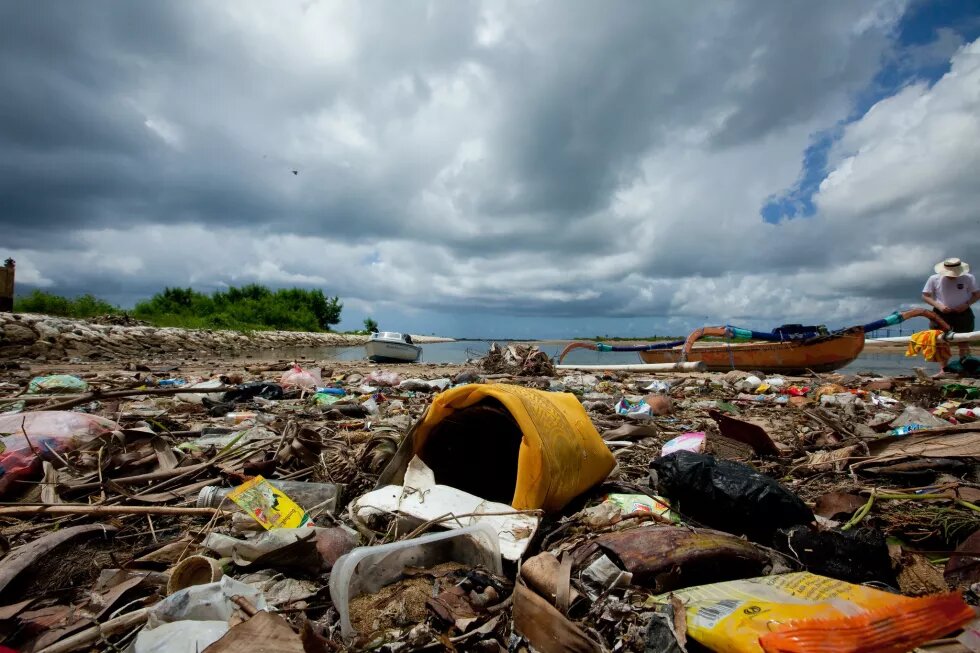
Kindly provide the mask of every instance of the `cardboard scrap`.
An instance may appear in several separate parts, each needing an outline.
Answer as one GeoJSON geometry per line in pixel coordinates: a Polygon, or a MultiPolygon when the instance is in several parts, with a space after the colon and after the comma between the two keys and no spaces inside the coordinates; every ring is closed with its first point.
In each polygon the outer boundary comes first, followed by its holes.
{"type": "Polygon", "coordinates": [[[738,419],[725,414],[717,410],[708,410],[709,414],[717,423],[722,435],[750,446],[757,454],[779,456],[781,451],[775,443],[769,433],[774,425],[760,419],[738,419]]]}
{"type": "Polygon", "coordinates": [[[980,431],[952,431],[944,428],[941,433],[923,432],[914,432],[902,437],[887,437],[868,443],[871,459],[860,463],[861,466],[878,463],[887,460],[895,460],[907,457],[916,457],[939,458],[980,457],[980,431]]]}

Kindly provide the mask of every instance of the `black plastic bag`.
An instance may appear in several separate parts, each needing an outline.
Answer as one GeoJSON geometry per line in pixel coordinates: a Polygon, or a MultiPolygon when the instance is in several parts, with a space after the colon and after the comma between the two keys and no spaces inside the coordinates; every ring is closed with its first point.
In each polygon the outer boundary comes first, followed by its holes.
{"type": "Polygon", "coordinates": [[[222,398],[222,402],[226,403],[230,402],[235,403],[248,401],[256,397],[261,397],[268,400],[278,400],[283,398],[284,394],[283,388],[277,383],[257,381],[243,384],[232,390],[227,391],[222,398]]]}
{"type": "Polygon", "coordinates": [[[768,544],[772,543],[774,534],[780,529],[813,522],[814,515],[801,499],[771,478],[755,471],[746,465],[686,451],[680,451],[651,461],[651,484],[659,490],[681,514],[712,528],[749,537],[754,540],[768,544]]]}
{"type": "Polygon", "coordinates": [[[653,613],[645,635],[644,653],[689,653],[683,642],[686,640],[685,632],[678,632],[674,608],[672,603],[658,605],[653,613]]]}
{"type": "Polygon", "coordinates": [[[804,526],[797,526],[781,532],[777,540],[777,548],[798,558],[809,572],[857,584],[875,581],[893,586],[896,582],[885,537],[881,531],[873,528],[861,528],[850,531],[839,531],[835,530],[817,531],[804,526]]]}

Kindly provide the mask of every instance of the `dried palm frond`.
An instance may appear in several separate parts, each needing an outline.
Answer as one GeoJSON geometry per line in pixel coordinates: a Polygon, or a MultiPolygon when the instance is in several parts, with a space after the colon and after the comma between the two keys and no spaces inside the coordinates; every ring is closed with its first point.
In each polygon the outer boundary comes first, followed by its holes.
{"type": "Polygon", "coordinates": [[[520,344],[511,344],[502,349],[498,344],[493,342],[485,357],[481,361],[482,370],[489,373],[508,373],[521,376],[555,376],[555,369],[550,357],[536,346],[520,344]]]}
{"type": "Polygon", "coordinates": [[[341,438],[336,438],[325,442],[322,450],[319,455],[319,460],[314,472],[325,481],[347,485],[353,485],[360,474],[358,464],[358,452],[361,446],[353,446],[341,438]]]}

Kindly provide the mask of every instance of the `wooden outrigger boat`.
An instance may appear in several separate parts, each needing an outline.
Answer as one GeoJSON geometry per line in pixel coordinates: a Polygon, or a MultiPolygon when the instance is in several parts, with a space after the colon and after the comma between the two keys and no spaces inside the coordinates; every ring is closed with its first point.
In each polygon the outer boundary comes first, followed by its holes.
{"type": "MultiPolygon", "coordinates": [[[[689,361],[703,361],[708,371],[728,371],[734,369],[770,373],[793,374],[805,373],[808,369],[814,372],[828,372],[846,366],[858,357],[864,348],[865,336],[862,327],[855,327],[841,333],[818,337],[810,340],[775,342],[755,342],[724,344],[704,343],[700,346],[693,345],[697,338],[690,338],[683,348],[652,350],[638,352],[641,360],[646,363],[661,363],[689,361]]],[[[697,330],[698,338],[706,336],[725,336],[724,331],[713,328],[697,330]]]]}
{"type": "Polygon", "coordinates": [[[864,348],[866,333],[916,317],[927,317],[945,332],[950,327],[933,312],[921,309],[911,309],[862,326],[857,326],[832,332],[820,332],[817,327],[778,328],[772,333],[756,332],[729,326],[719,327],[703,327],[691,333],[686,340],[670,343],[658,343],[636,347],[619,347],[596,343],[571,343],[560,353],[559,362],[571,351],[577,349],[589,349],[597,351],[637,351],[643,363],[654,364],[688,362],[703,362],[708,371],[727,371],[732,370],[757,371],[765,373],[800,374],[810,372],[828,372],[842,368],[857,358],[864,348]],[[697,342],[706,337],[716,337],[750,339],[755,341],[736,343],[697,342]]]}

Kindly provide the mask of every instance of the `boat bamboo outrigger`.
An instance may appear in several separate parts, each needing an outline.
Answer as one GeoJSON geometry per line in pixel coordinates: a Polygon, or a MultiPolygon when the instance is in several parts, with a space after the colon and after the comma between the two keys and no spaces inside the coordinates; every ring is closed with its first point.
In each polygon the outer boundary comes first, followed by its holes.
{"type": "Polygon", "coordinates": [[[636,351],[645,364],[661,364],[687,362],[703,362],[708,371],[742,370],[769,373],[796,374],[809,372],[827,372],[842,368],[857,358],[863,350],[867,333],[903,322],[914,317],[926,317],[944,331],[949,331],[949,325],[933,312],[922,309],[912,309],[902,312],[896,312],[882,319],[866,324],[829,332],[825,327],[793,325],[778,327],[770,333],[754,331],[731,326],[703,327],[693,332],[684,340],[635,346],[615,346],[602,343],[575,342],[566,346],[559,356],[559,364],[572,350],[583,349],[601,352],[616,351],[636,351]],[[719,337],[749,341],[740,343],[697,343],[704,337],[719,337]]]}

